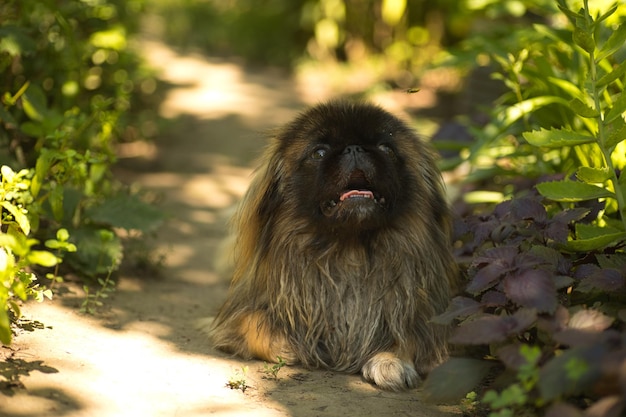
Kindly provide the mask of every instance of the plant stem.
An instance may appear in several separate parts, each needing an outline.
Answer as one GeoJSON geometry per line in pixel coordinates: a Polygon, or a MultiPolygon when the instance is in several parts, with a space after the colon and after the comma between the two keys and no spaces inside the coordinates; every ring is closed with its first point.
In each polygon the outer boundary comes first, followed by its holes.
{"type": "MultiPolygon", "coordinates": [[[[611,150],[607,149],[606,142],[604,119],[600,102],[600,93],[597,87],[597,69],[595,59],[595,50],[589,51],[589,62],[592,93],[595,109],[598,113],[597,120],[598,128],[597,137],[597,141],[603,156],[610,175],[610,180],[613,185],[613,190],[617,203],[619,215],[624,229],[626,232],[626,200],[622,192],[614,165],[611,156],[611,150]]],[[[588,0],[584,0],[584,6],[586,19],[591,20],[588,7],[588,0]]]]}

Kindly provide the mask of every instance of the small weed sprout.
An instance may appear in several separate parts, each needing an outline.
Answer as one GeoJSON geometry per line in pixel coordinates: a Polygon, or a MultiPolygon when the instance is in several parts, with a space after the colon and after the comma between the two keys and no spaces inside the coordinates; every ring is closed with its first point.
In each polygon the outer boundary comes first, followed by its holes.
{"type": "Polygon", "coordinates": [[[233,390],[235,389],[240,390],[244,393],[249,386],[246,381],[246,375],[248,371],[248,366],[242,366],[239,371],[238,369],[233,376],[232,374],[225,386],[233,390]]]}
{"type": "MultiPolygon", "coordinates": [[[[60,228],[56,234],[56,239],[50,239],[45,242],[45,246],[49,249],[56,250],[56,255],[58,259],[62,259],[62,255],[64,252],[71,253],[77,251],[77,247],[73,243],[69,242],[69,234],[66,228],[60,228]]],[[[59,274],[60,261],[55,266],[54,273],[46,273],[46,277],[51,280],[50,288],[56,283],[63,282],[63,279],[59,274]]]]}
{"type": "Polygon", "coordinates": [[[88,314],[95,314],[97,309],[103,305],[102,299],[108,298],[115,290],[115,282],[111,277],[113,271],[112,267],[105,278],[98,278],[98,282],[101,286],[95,293],[91,293],[89,288],[87,285],[83,286],[86,296],[81,305],[80,312],[88,314]]]}
{"type": "Polygon", "coordinates": [[[264,364],[264,368],[262,372],[266,375],[267,378],[270,378],[276,380],[278,379],[278,373],[286,364],[286,362],[279,356],[277,356],[277,363],[274,364],[270,366],[271,365],[266,362],[264,364]]]}

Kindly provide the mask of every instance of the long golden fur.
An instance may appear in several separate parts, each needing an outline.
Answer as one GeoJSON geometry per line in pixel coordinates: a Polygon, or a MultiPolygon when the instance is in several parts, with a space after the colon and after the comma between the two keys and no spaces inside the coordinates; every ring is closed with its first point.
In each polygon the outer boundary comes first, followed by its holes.
{"type": "Polygon", "coordinates": [[[365,379],[385,389],[398,390],[416,386],[422,375],[446,357],[447,328],[430,323],[430,318],[446,309],[456,275],[448,237],[450,217],[440,174],[436,168],[434,153],[406,124],[378,107],[369,104],[335,101],[311,108],[276,133],[265,153],[255,177],[234,218],[237,236],[234,275],[227,299],[214,321],[212,337],[216,347],[243,357],[275,361],[279,355],[285,362],[352,373],[361,372],[365,379]]]}

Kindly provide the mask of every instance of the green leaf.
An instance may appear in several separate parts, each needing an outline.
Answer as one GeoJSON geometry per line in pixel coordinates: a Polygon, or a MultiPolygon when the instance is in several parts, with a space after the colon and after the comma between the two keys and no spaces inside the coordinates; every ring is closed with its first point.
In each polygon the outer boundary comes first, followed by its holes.
{"type": "Polygon", "coordinates": [[[44,136],[44,127],[40,123],[36,123],[28,121],[21,124],[20,127],[21,132],[31,137],[38,138],[44,136]]]}
{"type": "Polygon", "coordinates": [[[555,86],[559,88],[573,98],[577,98],[584,97],[584,94],[579,87],[575,84],[568,80],[563,79],[555,77],[548,77],[548,82],[549,80],[550,85],[555,86]]]}
{"type": "Polygon", "coordinates": [[[594,137],[573,132],[568,130],[556,129],[547,130],[542,128],[540,131],[523,132],[523,136],[532,146],[540,146],[552,148],[557,148],[567,146],[572,146],[595,142],[596,139],[594,137]]]}
{"type": "Polygon", "coordinates": [[[507,126],[518,120],[525,115],[531,113],[544,106],[557,103],[561,104],[565,106],[569,106],[569,103],[563,98],[555,96],[540,96],[521,101],[507,108],[503,114],[501,121],[507,126]]]}
{"type": "Polygon", "coordinates": [[[585,252],[604,249],[613,244],[626,239],[626,232],[621,232],[617,233],[610,233],[600,236],[589,238],[572,240],[563,245],[563,248],[570,251],[581,252],[585,252]]]}
{"type": "Polygon", "coordinates": [[[9,247],[12,252],[19,256],[25,256],[28,252],[33,243],[32,244],[32,240],[27,238],[27,237],[19,227],[15,225],[9,225],[7,232],[7,234],[13,238],[13,242],[0,242],[1,243],[9,243],[13,245],[9,247]]]}
{"type": "Polygon", "coordinates": [[[597,343],[593,343],[585,346],[579,346],[564,350],[561,354],[554,357],[545,364],[540,371],[540,375],[538,379],[538,387],[542,398],[548,401],[558,398],[585,392],[598,382],[602,374],[600,367],[603,359],[608,355],[608,349],[607,344],[597,343]],[[572,372],[575,368],[579,372],[572,372]]]}
{"type": "Polygon", "coordinates": [[[592,34],[587,30],[585,28],[581,28],[577,26],[574,29],[572,38],[575,44],[582,48],[584,50],[589,53],[593,52],[595,48],[595,43],[592,34]]]}
{"type": "Polygon", "coordinates": [[[595,58],[597,63],[598,62],[611,55],[624,46],[626,42],[626,24],[621,24],[618,29],[613,32],[607,41],[602,47],[598,53],[595,58]]]}
{"type": "Polygon", "coordinates": [[[57,185],[51,189],[48,200],[54,217],[56,221],[60,222],[63,220],[64,214],[63,204],[64,198],[64,189],[62,185],[57,185]]]}
{"type": "Polygon", "coordinates": [[[68,261],[72,266],[85,274],[92,277],[102,274],[107,274],[111,269],[115,270],[119,265],[123,257],[123,247],[120,239],[114,235],[109,235],[110,230],[88,227],[75,229],[70,232],[73,241],[77,243],[78,251],[66,255],[64,259],[68,261]],[[102,234],[106,233],[106,239],[102,234]]]}
{"type": "Polygon", "coordinates": [[[608,11],[599,17],[596,21],[596,23],[599,23],[603,21],[615,13],[616,10],[617,12],[618,6],[617,4],[614,4],[608,11]]]}
{"type": "Polygon", "coordinates": [[[605,123],[610,123],[619,117],[621,117],[622,113],[626,112],[626,94],[622,91],[615,101],[611,109],[605,117],[605,123]]]}
{"type": "MultiPolygon", "coordinates": [[[[17,242],[14,236],[12,235],[0,232],[0,248],[8,248],[12,251],[14,251],[14,249],[17,245],[17,242]]],[[[1,265],[3,263],[1,262],[0,262],[1,265]]]]}
{"type": "Polygon", "coordinates": [[[58,264],[59,260],[56,256],[49,252],[45,251],[34,250],[27,253],[27,259],[31,264],[35,264],[40,265],[46,267],[52,267],[58,264]]]}
{"type": "Polygon", "coordinates": [[[62,228],[57,231],[56,236],[57,240],[61,241],[62,242],[66,242],[69,238],[69,233],[66,228],[62,228]]]}
{"type": "Polygon", "coordinates": [[[614,193],[601,187],[580,182],[566,180],[562,181],[545,182],[535,185],[540,194],[545,197],[555,201],[566,202],[576,202],[596,199],[600,198],[615,197],[614,193]]]}
{"type": "Polygon", "coordinates": [[[37,46],[36,42],[31,38],[25,28],[13,25],[5,25],[0,28],[0,52],[5,52],[11,56],[17,56],[36,51],[37,46]]]}
{"type": "Polygon", "coordinates": [[[570,101],[569,103],[573,111],[577,114],[582,117],[589,118],[594,118],[599,116],[599,112],[594,109],[590,107],[579,99],[575,98],[570,101]]]}
{"type": "Polygon", "coordinates": [[[46,95],[41,88],[35,85],[31,84],[23,95],[22,98],[23,109],[26,114],[31,120],[40,122],[44,120],[48,112],[46,95]]]}
{"type": "Polygon", "coordinates": [[[20,209],[11,203],[7,201],[1,201],[0,206],[7,210],[12,216],[15,221],[19,226],[22,230],[22,231],[26,236],[30,234],[31,227],[28,218],[24,212],[20,209]]]}
{"type": "Polygon", "coordinates": [[[558,0],[558,7],[561,11],[563,13],[566,15],[572,24],[575,24],[578,18],[579,18],[579,14],[571,10],[567,7],[567,5],[564,0],[558,0]]]}
{"type": "Polygon", "coordinates": [[[52,163],[52,161],[48,152],[41,152],[36,162],[35,167],[35,174],[31,181],[31,193],[33,197],[37,197],[39,193],[42,183],[46,178],[48,174],[49,169],[52,163]]]}
{"type": "Polygon", "coordinates": [[[577,239],[588,239],[605,236],[610,234],[614,234],[623,232],[623,231],[610,226],[600,227],[600,226],[581,223],[577,223],[575,227],[577,239]]]}
{"type": "Polygon", "coordinates": [[[0,308],[0,341],[5,345],[10,345],[12,337],[12,333],[10,327],[10,322],[8,314],[6,308],[0,308]]]}
{"type": "Polygon", "coordinates": [[[15,317],[19,318],[22,316],[21,311],[21,309],[18,303],[12,300],[8,300],[7,303],[13,312],[15,316],[15,317]]]}
{"type": "Polygon", "coordinates": [[[595,168],[583,166],[579,167],[576,173],[577,178],[586,183],[602,183],[612,177],[608,168],[595,168]]]}
{"type": "Polygon", "coordinates": [[[114,197],[105,201],[101,205],[90,208],[85,214],[95,222],[109,225],[115,227],[120,227],[129,230],[133,229],[148,232],[154,230],[160,225],[164,218],[162,211],[142,201],[135,196],[127,196],[123,195],[114,197]]]}
{"type": "Polygon", "coordinates": [[[606,135],[605,144],[606,148],[612,151],[615,146],[626,139],[626,122],[621,118],[617,118],[611,123],[606,126],[606,135]]]}
{"type": "Polygon", "coordinates": [[[610,72],[603,76],[598,80],[596,84],[599,89],[609,84],[619,78],[626,73],[626,59],[616,67],[610,72]]]}
{"type": "Polygon", "coordinates": [[[509,407],[520,406],[525,404],[527,400],[527,394],[521,387],[519,384],[512,384],[502,390],[499,394],[495,390],[490,390],[486,392],[483,398],[482,402],[489,404],[492,409],[499,409],[509,407]]]}
{"type": "Polygon", "coordinates": [[[5,125],[13,126],[17,125],[17,123],[15,119],[9,111],[2,105],[0,105],[0,121],[3,121],[5,125]]]}

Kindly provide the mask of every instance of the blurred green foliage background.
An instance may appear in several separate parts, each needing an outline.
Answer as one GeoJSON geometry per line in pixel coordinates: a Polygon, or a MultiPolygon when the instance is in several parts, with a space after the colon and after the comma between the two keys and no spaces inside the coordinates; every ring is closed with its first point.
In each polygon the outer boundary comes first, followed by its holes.
{"type": "MultiPolygon", "coordinates": [[[[626,5],[625,0],[299,0],[3,0],[0,9],[0,342],[11,342],[11,322],[19,317],[19,299],[43,299],[66,270],[73,270],[83,280],[107,289],[127,250],[128,235],[142,237],[154,231],[164,216],[139,193],[120,183],[112,172],[119,143],[153,138],[161,126],[156,106],[162,84],[142,60],[139,40],[145,37],[163,41],[180,52],[232,59],[249,66],[281,67],[297,77],[313,72],[322,76],[303,79],[324,81],[335,95],[367,96],[377,92],[394,92],[397,100],[407,91],[428,90],[437,99],[412,116],[432,119],[441,129],[433,140],[444,153],[443,169],[462,169],[466,187],[461,194],[468,206],[459,205],[465,216],[494,209],[489,204],[537,192],[539,220],[525,214],[512,226],[505,217],[500,228],[482,214],[474,219],[484,241],[482,249],[472,240],[467,256],[504,245],[518,245],[513,259],[533,248],[571,262],[564,271],[548,271],[551,303],[570,310],[593,307],[609,316],[619,334],[619,343],[608,339],[623,367],[619,378],[622,396],[626,387],[626,295],[626,254],[623,247],[626,234],[626,101],[626,5]],[[531,229],[574,209],[586,216],[559,223],[561,242],[556,242],[531,229]],[[593,267],[591,291],[575,268],[586,263],[593,267]],[[560,275],[567,275],[567,289],[553,286],[560,275]]],[[[542,351],[527,350],[532,360],[532,384],[522,378],[526,390],[501,407],[498,417],[544,407],[545,401],[536,392],[534,376],[546,371],[540,358],[558,358],[563,345],[530,331],[506,336],[518,343],[541,346],[542,351]]],[[[498,305],[482,301],[480,291],[470,303],[476,314],[488,313],[499,320],[513,317],[520,306],[515,294],[503,294],[498,305]]],[[[596,362],[597,374],[620,367],[596,362]]],[[[555,312],[548,308],[541,313],[553,320],[555,312]]],[[[478,359],[498,360],[491,351],[478,359]]],[[[489,282],[496,286],[500,275],[489,282]]]]}

